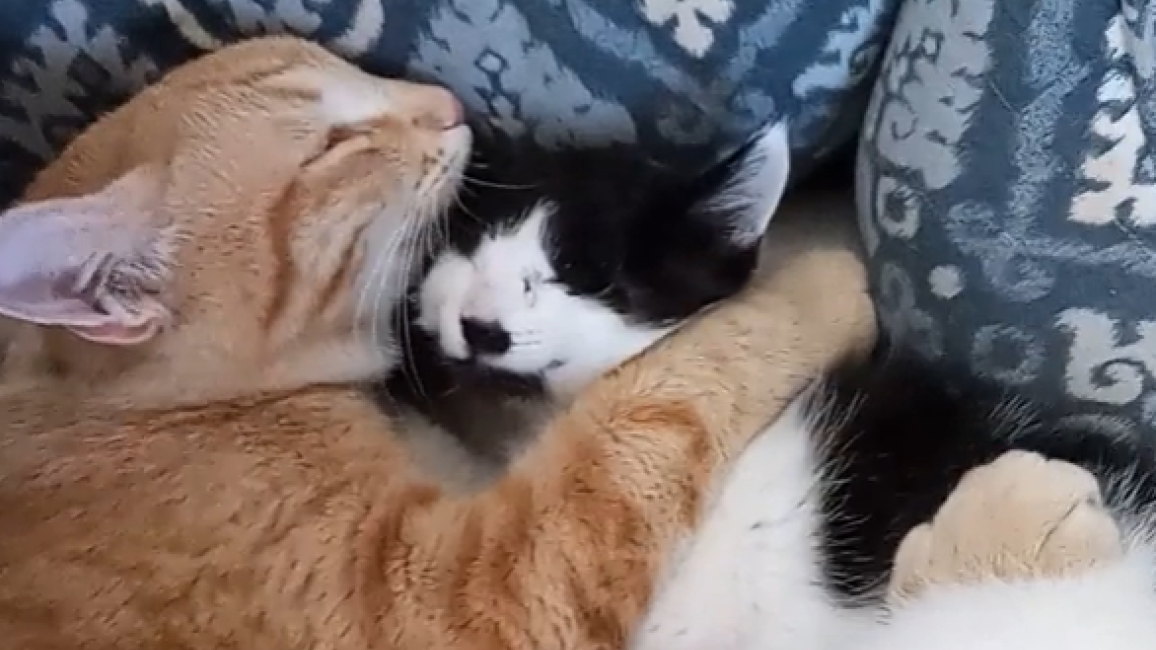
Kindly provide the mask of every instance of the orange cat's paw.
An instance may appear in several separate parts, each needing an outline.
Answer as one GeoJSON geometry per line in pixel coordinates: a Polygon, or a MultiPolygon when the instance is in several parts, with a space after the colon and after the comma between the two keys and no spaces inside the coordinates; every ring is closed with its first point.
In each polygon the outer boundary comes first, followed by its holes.
{"type": "Polygon", "coordinates": [[[1120,529],[1103,504],[1098,482],[1090,473],[1070,463],[1048,460],[1038,454],[1014,451],[966,474],[931,522],[917,527],[906,536],[897,552],[890,588],[891,598],[911,598],[930,585],[972,583],[990,579],[1018,580],[1071,574],[1122,556],[1123,548],[1120,529]]]}

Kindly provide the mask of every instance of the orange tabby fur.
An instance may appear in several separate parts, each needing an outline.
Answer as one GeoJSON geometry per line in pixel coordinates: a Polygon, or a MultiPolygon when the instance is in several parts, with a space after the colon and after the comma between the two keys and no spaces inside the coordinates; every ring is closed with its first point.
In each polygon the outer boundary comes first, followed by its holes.
{"type": "Polygon", "coordinates": [[[9,359],[12,375],[0,388],[0,647],[13,650],[338,649],[619,649],[644,610],[665,557],[692,531],[710,485],[727,463],[819,371],[869,342],[875,332],[861,265],[850,252],[808,252],[755,281],[751,289],[598,382],[490,490],[455,497],[425,479],[359,384],[384,372],[394,360],[361,300],[369,291],[395,298],[405,271],[399,241],[407,223],[430,222],[457,182],[463,143],[442,131],[458,105],[440,89],[372,78],[303,41],[277,37],[235,46],[182,67],[78,138],[29,190],[28,201],[88,194],[121,183],[113,197],[165,237],[164,326],[144,344],[95,344],[60,328],[22,327],[9,359]],[[388,278],[372,271],[383,259],[395,263],[388,278]]]}

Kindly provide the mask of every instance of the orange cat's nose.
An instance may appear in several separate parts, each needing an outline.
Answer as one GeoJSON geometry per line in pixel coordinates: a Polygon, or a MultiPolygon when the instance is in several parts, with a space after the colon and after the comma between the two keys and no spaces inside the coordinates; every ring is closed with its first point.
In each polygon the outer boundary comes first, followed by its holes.
{"type": "Polygon", "coordinates": [[[416,120],[418,126],[436,130],[449,130],[461,125],[465,120],[465,110],[459,99],[450,90],[436,86],[429,88],[429,100],[426,106],[426,110],[416,120]]]}

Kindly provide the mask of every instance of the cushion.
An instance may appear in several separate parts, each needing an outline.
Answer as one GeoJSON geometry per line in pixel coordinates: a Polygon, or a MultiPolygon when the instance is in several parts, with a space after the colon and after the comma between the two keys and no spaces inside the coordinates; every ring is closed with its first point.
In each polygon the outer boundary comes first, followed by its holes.
{"type": "Polygon", "coordinates": [[[658,157],[695,164],[738,142],[770,116],[790,118],[801,168],[852,136],[861,118],[872,71],[899,0],[473,0],[24,0],[0,6],[0,133],[0,206],[14,197],[31,173],[99,112],[116,105],[148,81],[199,52],[248,35],[289,32],[318,40],[373,72],[439,80],[451,86],[472,109],[490,114],[505,130],[526,133],[544,143],[615,140],[641,143],[658,157]]]}
{"type": "Polygon", "coordinates": [[[911,0],[901,9],[867,113],[857,164],[857,204],[870,259],[872,287],[887,334],[914,343],[925,355],[988,376],[1062,408],[1073,422],[1124,435],[1152,435],[1156,415],[1156,164],[1148,139],[1156,135],[1156,5],[1141,0],[1031,1],[1024,2],[911,0]]]}

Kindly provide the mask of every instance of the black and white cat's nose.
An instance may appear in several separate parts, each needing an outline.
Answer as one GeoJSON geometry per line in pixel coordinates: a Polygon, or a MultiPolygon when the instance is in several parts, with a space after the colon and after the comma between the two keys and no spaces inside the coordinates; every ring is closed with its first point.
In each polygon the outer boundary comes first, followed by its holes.
{"type": "Polygon", "coordinates": [[[496,322],[464,317],[461,321],[462,333],[465,340],[473,354],[484,354],[497,355],[506,353],[511,346],[511,336],[496,322]]]}

